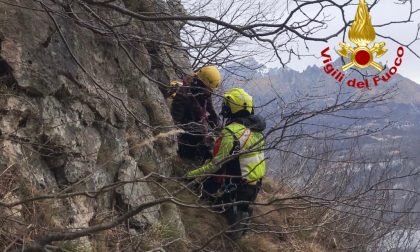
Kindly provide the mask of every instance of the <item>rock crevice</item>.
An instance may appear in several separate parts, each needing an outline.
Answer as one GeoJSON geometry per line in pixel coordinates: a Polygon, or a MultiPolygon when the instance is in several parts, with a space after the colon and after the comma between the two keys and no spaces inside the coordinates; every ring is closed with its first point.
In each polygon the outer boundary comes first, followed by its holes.
{"type": "MultiPolygon", "coordinates": [[[[64,41],[47,12],[31,11],[40,7],[33,1],[18,1],[27,9],[0,3],[0,112],[0,171],[4,176],[0,177],[0,184],[11,178],[18,187],[9,196],[20,200],[39,195],[63,192],[95,191],[113,183],[140,179],[152,172],[168,175],[172,174],[172,159],[176,157],[176,140],[173,135],[139,146],[144,141],[170,128],[173,124],[169,109],[157,83],[169,83],[170,79],[177,78],[170,62],[188,68],[189,62],[183,53],[165,45],[181,45],[180,41],[175,31],[179,31],[180,23],[144,23],[133,21],[127,22],[127,18],[114,13],[108,13],[114,22],[128,23],[118,31],[131,32],[136,39],[130,42],[119,41],[105,33],[92,30],[66,17],[56,14],[65,9],[58,2],[47,7],[58,12],[51,12],[66,41],[64,41]],[[159,38],[161,43],[149,42],[159,38]],[[131,54],[129,58],[121,45],[131,54]]],[[[113,191],[91,198],[79,196],[57,201],[49,210],[48,222],[38,224],[44,227],[71,228],[87,227],[114,212],[124,212],[156,197],[147,183],[128,183],[113,191]]],[[[162,221],[179,219],[176,207],[165,205],[164,209],[154,207],[130,219],[135,232],[162,221]]],[[[169,4],[160,0],[138,1],[125,0],[118,3],[135,11],[142,10],[147,11],[163,8],[167,13],[184,11],[178,2],[169,4]]],[[[80,240],[84,251],[90,251],[93,246],[87,238],[80,240]]],[[[102,26],[89,16],[90,25],[102,26]]],[[[81,7],[72,11],[81,11],[81,17],[88,18],[81,7]]],[[[182,230],[182,223],[177,223],[177,228],[182,230]]]]}

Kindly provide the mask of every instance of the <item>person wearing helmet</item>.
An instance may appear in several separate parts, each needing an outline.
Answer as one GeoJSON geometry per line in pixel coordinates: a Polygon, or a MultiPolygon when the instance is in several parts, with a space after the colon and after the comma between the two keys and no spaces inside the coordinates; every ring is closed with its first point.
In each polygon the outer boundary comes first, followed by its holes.
{"type": "MultiPolygon", "coordinates": [[[[256,198],[262,179],[265,175],[266,171],[266,165],[263,151],[265,147],[264,138],[262,131],[266,128],[266,124],[263,118],[254,114],[253,103],[252,97],[241,88],[232,88],[224,94],[224,100],[221,113],[227,120],[226,125],[223,129],[220,136],[217,140],[213,150],[214,158],[196,170],[190,171],[185,175],[190,178],[203,175],[209,175],[203,184],[204,192],[209,196],[215,195],[219,189],[225,186],[233,184],[236,191],[237,200],[253,202],[256,198]],[[216,176],[212,176],[208,174],[216,174],[216,176]]],[[[249,205],[247,204],[241,207],[249,209],[249,205]]]]}
{"type": "Polygon", "coordinates": [[[181,158],[185,158],[202,161],[212,158],[211,148],[212,140],[209,134],[211,131],[219,126],[220,122],[219,118],[214,109],[211,93],[221,85],[221,75],[218,69],[214,66],[206,66],[197,71],[194,75],[184,78],[183,84],[174,97],[172,102],[171,113],[175,123],[185,131],[185,133],[180,134],[178,138],[178,153],[181,158]]]}

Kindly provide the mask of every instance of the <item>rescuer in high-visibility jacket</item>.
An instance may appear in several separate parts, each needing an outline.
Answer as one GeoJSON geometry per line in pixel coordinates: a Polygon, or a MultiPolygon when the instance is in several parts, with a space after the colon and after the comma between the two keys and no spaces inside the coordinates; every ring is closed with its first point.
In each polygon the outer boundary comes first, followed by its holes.
{"type": "Polygon", "coordinates": [[[266,163],[264,157],[264,147],[265,149],[264,137],[262,133],[266,126],[265,122],[260,116],[254,115],[253,102],[252,97],[242,89],[238,88],[232,88],[224,94],[224,100],[222,108],[222,116],[227,118],[227,122],[215,144],[213,152],[214,158],[199,168],[187,173],[187,177],[192,177],[209,174],[205,182],[203,188],[210,196],[215,194],[222,185],[233,184],[237,185],[237,200],[254,201],[257,195],[261,181],[266,172],[266,163]],[[216,176],[209,175],[216,174],[216,176]]]}

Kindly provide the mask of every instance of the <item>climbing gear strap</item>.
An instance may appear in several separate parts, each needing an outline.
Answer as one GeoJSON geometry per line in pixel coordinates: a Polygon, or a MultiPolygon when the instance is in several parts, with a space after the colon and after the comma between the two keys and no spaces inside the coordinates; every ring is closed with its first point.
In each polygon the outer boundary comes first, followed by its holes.
{"type": "Polygon", "coordinates": [[[230,129],[227,127],[225,127],[226,131],[227,129],[231,134],[234,139],[234,146],[232,149],[230,154],[233,154],[233,152],[239,152],[245,145],[252,135],[252,131],[248,128],[245,128],[240,137],[238,138],[234,132],[230,129]]]}

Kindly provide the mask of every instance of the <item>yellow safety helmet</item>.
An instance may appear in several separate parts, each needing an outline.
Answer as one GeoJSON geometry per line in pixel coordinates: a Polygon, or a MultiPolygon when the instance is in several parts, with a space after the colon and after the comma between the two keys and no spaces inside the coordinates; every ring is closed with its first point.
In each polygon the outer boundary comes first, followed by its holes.
{"type": "Polygon", "coordinates": [[[223,116],[227,116],[230,114],[234,114],[243,110],[248,111],[251,115],[253,112],[253,98],[244,90],[240,88],[233,88],[224,93],[223,98],[224,96],[224,101],[222,110],[222,114],[223,116]]]}
{"type": "Polygon", "coordinates": [[[206,87],[212,90],[212,91],[217,89],[220,86],[222,78],[220,73],[216,66],[205,66],[199,70],[195,73],[197,78],[198,79],[203,82],[206,87]]]}

